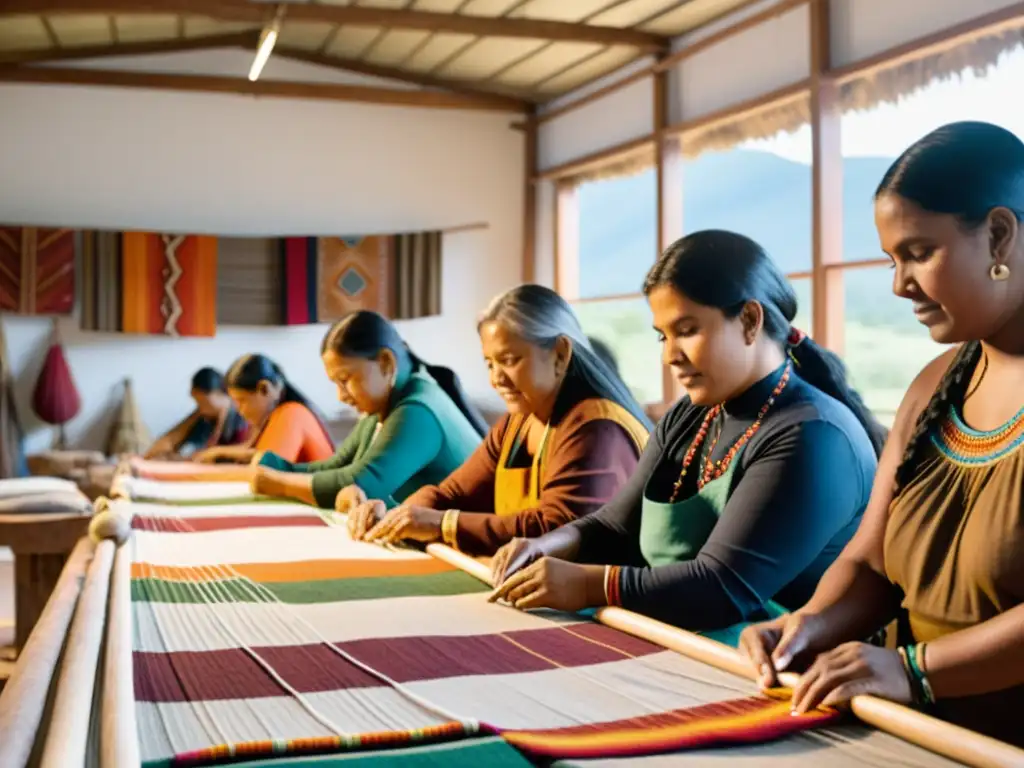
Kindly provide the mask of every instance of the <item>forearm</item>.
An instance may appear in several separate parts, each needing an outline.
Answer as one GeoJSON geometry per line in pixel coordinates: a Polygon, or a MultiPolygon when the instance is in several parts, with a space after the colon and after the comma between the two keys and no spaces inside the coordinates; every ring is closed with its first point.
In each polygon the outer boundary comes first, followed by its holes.
{"type": "Polygon", "coordinates": [[[1020,605],[987,621],[927,643],[924,654],[923,665],[934,695],[939,699],[985,694],[1024,684],[1024,605],[1020,605]]]}
{"type": "Polygon", "coordinates": [[[816,646],[823,648],[868,637],[895,618],[900,606],[899,591],[867,562],[856,558],[840,556],[823,575],[813,596],[797,613],[819,616],[822,636],[816,639],[816,646]]]}
{"type": "MultiPolygon", "coordinates": [[[[473,554],[490,555],[514,538],[526,538],[541,541],[559,531],[574,518],[556,509],[534,508],[513,515],[501,516],[490,513],[460,511],[456,522],[456,542],[460,550],[473,554]]],[[[556,541],[555,545],[561,550],[562,546],[556,541]]],[[[571,552],[575,556],[576,549],[575,545],[571,552]]],[[[569,559],[560,553],[560,559],[569,559]]],[[[445,507],[450,510],[456,507],[445,507]]]]}
{"type": "Polygon", "coordinates": [[[313,476],[307,474],[275,472],[262,478],[260,484],[259,492],[265,495],[294,499],[306,504],[315,505],[317,501],[313,492],[313,476]]]}

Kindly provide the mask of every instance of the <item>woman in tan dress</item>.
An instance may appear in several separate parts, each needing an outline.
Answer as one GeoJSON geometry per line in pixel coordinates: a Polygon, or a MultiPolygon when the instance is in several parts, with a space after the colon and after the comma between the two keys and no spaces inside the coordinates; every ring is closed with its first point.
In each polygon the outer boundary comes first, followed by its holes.
{"type": "Polygon", "coordinates": [[[894,293],[913,302],[913,312],[938,343],[962,343],[926,367],[906,394],[881,461],[871,500],[858,533],[823,578],[809,604],[794,613],[746,629],[740,644],[769,686],[784,669],[804,669],[792,701],[797,712],[867,693],[925,708],[946,720],[1024,747],[1024,365],[1024,143],[1004,129],[984,123],[954,123],[934,131],[907,150],[887,172],[876,193],[875,215],[882,246],[894,262],[894,293]],[[899,628],[896,651],[857,641],[896,619],[899,628]]]}

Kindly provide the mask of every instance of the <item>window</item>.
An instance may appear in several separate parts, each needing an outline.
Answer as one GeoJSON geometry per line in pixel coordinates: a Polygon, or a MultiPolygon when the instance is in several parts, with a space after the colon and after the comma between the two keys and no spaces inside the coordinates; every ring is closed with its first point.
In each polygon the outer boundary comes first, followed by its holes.
{"type": "Polygon", "coordinates": [[[585,299],[636,294],[641,291],[643,280],[657,255],[656,173],[651,168],[638,174],[581,183],[576,189],[578,218],[578,253],[579,275],[578,297],[585,299]]]}
{"type": "Polygon", "coordinates": [[[587,335],[600,341],[609,347],[616,358],[619,372],[639,403],[646,404],[663,401],[663,388],[661,357],[661,347],[652,326],[651,314],[646,300],[641,296],[631,298],[580,302],[574,305],[574,309],[587,335]]]}
{"type": "MultiPolygon", "coordinates": [[[[805,127],[792,134],[782,133],[769,139],[749,141],[725,151],[708,151],[684,161],[682,174],[683,194],[683,227],[687,233],[706,229],[727,229],[747,236],[758,242],[785,273],[805,272],[811,268],[812,207],[811,138],[810,129],[805,127]]],[[[681,139],[686,147],[686,135],[681,139]]]]}
{"type": "Polygon", "coordinates": [[[843,270],[844,298],[844,355],[851,381],[864,398],[866,403],[884,423],[890,424],[909,385],[924,366],[942,352],[943,347],[932,341],[927,329],[916,321],[909,302],[892,293],[893,271],[886,266],[843,270]]]}

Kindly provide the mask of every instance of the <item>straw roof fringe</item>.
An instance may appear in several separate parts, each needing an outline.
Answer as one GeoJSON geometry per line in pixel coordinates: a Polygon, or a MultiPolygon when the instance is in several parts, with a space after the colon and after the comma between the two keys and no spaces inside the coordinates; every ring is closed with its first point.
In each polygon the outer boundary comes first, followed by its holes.
{"type": "Polygon", "coordinates": [[[767,107],[730,120],[712,124],[681,134],[679,141],[684,158],[694,158],[705,152],[714,151],[725,151],[745,142],[774,137],[782,133],[793,133],[810,121],[809,99],[805,95],[773,104],[767,107]]]}
{"type": "Polygon", "coordinates": [[[655,167],[655,148],[653,141],[599,165],[559,180],[572,185],[578,185],[583,183],[623,177],[637,175],[655,167]]]}
{"type": "Polygon", "coordinates": [[[1024,26],[989,35],[880,70],[870,75],[858,77],[840,85],[840,105],[843,111],[866,111],[882,103],[897,104],[904,98],[938,81],[947,81],[955,77],[960,78],[968,69],[981,78],[997,64],[1000,57],[1024,44],[1024,26]]]}

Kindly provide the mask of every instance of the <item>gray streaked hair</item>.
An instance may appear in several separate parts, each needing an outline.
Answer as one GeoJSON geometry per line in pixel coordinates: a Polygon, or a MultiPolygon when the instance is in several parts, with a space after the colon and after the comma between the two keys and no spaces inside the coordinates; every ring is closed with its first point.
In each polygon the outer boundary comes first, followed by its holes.
{"type": "MultiPolygon", "coordinates": [[[[626,409],[647,428],[651,427],[650,421],[620,376],[593,348],[570,304],[556,292],[544,286],[533,284],[524,284],[509,290],[493,299],[481,317],[477,329],[490,322],[494,322],[531,344],[546,350],[552,349],[560,338],[566,338],[572,343],[573,351],[567,375],[580,381],[600,397],[616,403],[626,409]]],[[[556,402],[553,420],[559,419],[574,403],[556,402]]]]}

